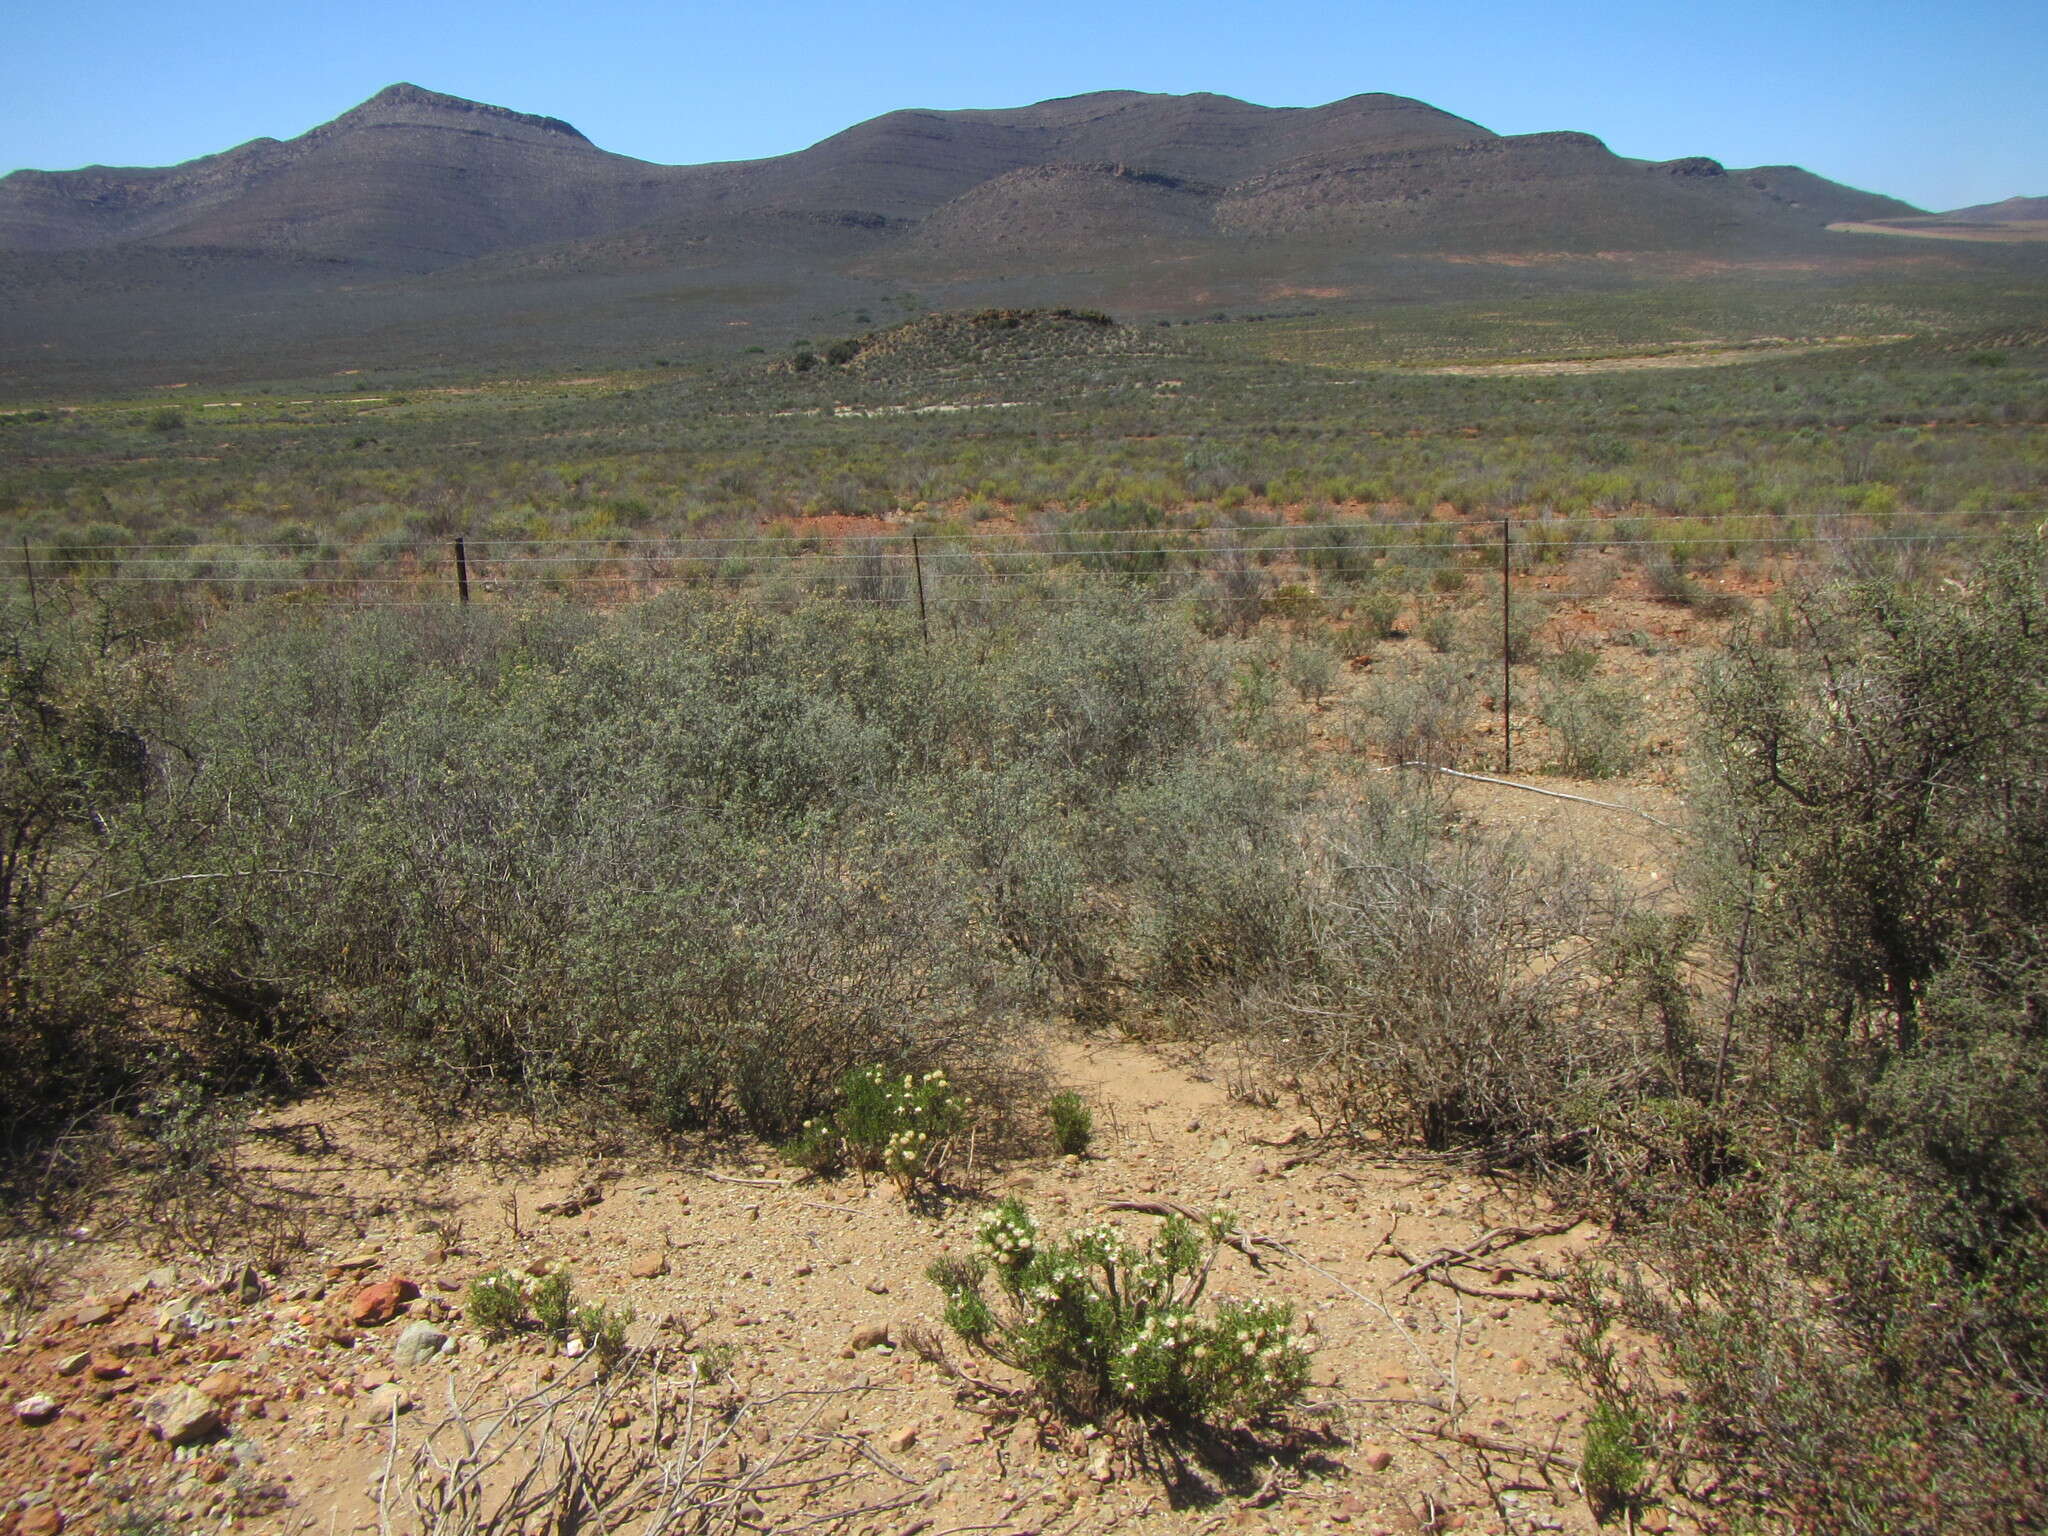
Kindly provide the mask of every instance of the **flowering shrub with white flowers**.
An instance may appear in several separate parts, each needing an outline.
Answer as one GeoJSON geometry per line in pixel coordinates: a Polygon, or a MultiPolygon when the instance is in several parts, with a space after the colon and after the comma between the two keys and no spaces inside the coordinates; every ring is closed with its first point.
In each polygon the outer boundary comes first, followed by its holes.
{"type": "Polygon", "coordinates": [[[927,1273],[945,1295],[945,1321],[968,1346],[1031,1376],[1057,1408],[1090,1420],[1118,1410],[1155,1418],[1248,1422],[1269,1416],[1299,1398],[1307,1382],[1309,1350],[1293,1329],[1292,1307],[1279,1301],[1221,1300],[1205,1315],[1197,1310],[1220,1245],[1236,1224],[1229,1212],[1215,1211],[1200,1224],[1170,1215],[1152,1241],[1140,1248],[1107,1223],[1087,1226],[1048,1240],[1026,1208],[1013,1196],[982,1222],[974,1255],[939,1260],[927,1273]]]}
{"type": "Polygon", "coordinates": [[[908,1198],[919,1182],[933,1173],[955,1135],[966,1127],[973,1101],[955,1092],[942,1071],[896,1075],[877,1065],[851,1072],[841,1082],[842,1104],[834,1113],[805,1121],[802,1133],[783,1150],[790,1162],[824,1173],[850,1166],[864,1173],[883,1172],[908,1198]]]}

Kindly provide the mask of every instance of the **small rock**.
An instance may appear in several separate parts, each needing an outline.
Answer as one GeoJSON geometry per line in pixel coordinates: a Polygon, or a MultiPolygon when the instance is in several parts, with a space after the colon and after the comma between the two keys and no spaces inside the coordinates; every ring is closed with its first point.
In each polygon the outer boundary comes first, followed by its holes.
{"type": "Polygon", "coordinates": [[[1099,1449],[1089,1463],[1087,1469],[1088,1477],[1098,1483],[1105,1484],[1113,1480],[1114,1473],[1111,1461],[1112,1448],[1106,1445],[1099,1449]]]}
{"type": "Polygon", "coordinates": [[[79,1351],[60,1358],[55,1365],[55,1370],[60,1377],[72,1377],[84,1370],[91,1357],[87,1351],[79,1351]]]}
{"type": "Polygon", "coordinates": [[[43,1504],[24,1511],[15,1524],[16,1536],[56,1536],[65,1528],[66,1518],[53,1504],[43,1504]]]}
{"type": "Polygon", "coordinates": [[[160,1267],[150,1271],[143,1276],[139,1284],[144,1289],[167,1291],[176,1286],[177,1276],[175,1269],[170,1267],[160,1267]]]}
{"type": "Polygon", "coordinates": [[[21,1422],[32,1425],[41,1425],[56,1417],[59,1411],[59,1405],[55,1399],[46,1394],[37,1394],[18,1401],[14,1407],[15,1415],[21,1422]]]}
{"type": "Polygon", "coordinates": [[[147,1401],[142,1410],[143,1417],[162,1441],[175,1447],[192,1445],[212,1437],[221,1427],[218,1405],[203,1393],[187,1386],[170,1387],[147,1401]]]}
{"type": "Polygon", "coordinates": [[[219,1369],[210,1374],[199,1383],[199,1390],[218,1402],[230,1402],[239,1397],[246,1395],[249,1390],[248,1380],[241,1372],[233,1369],[219,1369]]]}
{"type": "Polygon", "coordinates": [[[670,1271],[669,1259],[665,1250],[651,1250],[634,1257],[628,1265],[628,1276],[637,1279],[652,1279],[668,1275],[670,1271]]]}
{"type": "Polygon", "coordinates": [[[1530,1362],[1525,1358],[1517,1356],[1509,1359],[1506,1363],[1506,1369],[1512,1373],[1520,1375],[1528,1374],[1533,1368],[1530,1362]]]}
{"type": "Polygon", "coordinates": [[[96,1326],[110,1321],[115,1314],[110,1306],[102,1302],[88,1302],[74,1309],[71,1315],[72,1325],[81,1327],[96,1326]]]}
{"type": "Polygon", "coordinates": [[[850,1346],[854,1351],[858,1351],[885,1346],[891,1343],[890,1328],[885,1324],[879,1325],[868,1325],[855,1329],[851,1337],[850,1346]]]}
{"type": "Polygon", "coordinates": [[[889,1293],[889,1286],[883,1281],[878,1278],[868,1281],[864,1289],[875,1295],[885,1295],[889,1293]]]}
{"type": "Polygon", "coordinates": [[[369,1427],[381,1427],[389,1423],[394,1415],[409,1411],[415,1405],[407,1392],[395,1384],[387,1383],[366,1394],[359,1402],[356,1424],[369,1427]]]}
{"type": "Polygon", "coordinates": [[[414,1368],[436,1358],[448,1341],[448,1335],[423,1320],[409,1323],[399,1336],[393,1354],[394,1362],[401,1368],[414,1368]]]}
{"type": "Polygon", "coordinates": [[[253,1266],[244,1265],[231,1274],[222,1288],[224,1293],[231,1296],[243,1306],[252,1306],[261,1300],[266,1290],[263,1280],[253,1266]]]}
{"type": "Polygon", "coordinates": [[[381,1252],[376,1246],[366,1246],[330,1266],[333,1271],[354,1272],[366,1270],[376,1267],[381,1261],[381,1252]]]}
{"type": "Polygon", "coordinates": [[[93,1356],[89,1370],[92,1378],[99,1381],[112,1381],[128,1375],[128,1368],[119,1357],[104,1354],[93,1356]]]}
{"type": "Polygon", "coordinates": [[[1390,1466],[1393,1459],[1391,1453],[1382,1447],[1368,1447],[1362,1459],[1365,1465],[1374,1472],[1384,1471],[1390,1466]]]}
{"type": "Polygon", "coordinates": [[[792,1274],[798,1278],[805,1278],[811,1276],[814,1272],[813,1266],[807,1263],[800,1263],[794,1267],[792,1274]]]}
{"type": "Polygon", "coordinates": [[[378,1326],[397,1316],[401,1305],[419,1296],[418,1287],[409,1279],[395,1277],[365,1287],[358,1291],[349,1307],[349,1320],[359,1326],[378,1326]]]}
{"type": "Polygon", "coordinates": [[[885,1448],[891,1452],[900,1454],[909,1450],[917,1441],[919,1434],[919,1425],[909,1424],[901,1427],[891,1433],[885,1440],[885,1448]]]}

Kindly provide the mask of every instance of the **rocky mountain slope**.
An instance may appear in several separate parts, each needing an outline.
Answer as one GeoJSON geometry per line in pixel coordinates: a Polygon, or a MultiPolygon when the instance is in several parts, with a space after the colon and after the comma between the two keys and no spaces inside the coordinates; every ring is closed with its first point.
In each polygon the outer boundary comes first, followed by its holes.
{"type": "Polygon", "coordinates": [[[563,122],[396,84],[334,120],[288,141],[262,139],[176,167],[17,172],[0,179],[0,373],[131,359],[200,363],[227,355],[320,356],[337,337],[442,335],[451,355],[498,356],[512,324],[546,352],[600,332],[611,345],[633,329],[627,310],[658,300],[663,329],[706,336],[834,309],[854,295],[913,285],[950,305],[1075,304],[1164,312],[1309,285],[1358,286],[1358,263],[1467,254],[1659,252],[1741,257],[1828,248],[1828,222],[1913,214],[1907,205],[1784,166],[1734,172],[1700,157],[1653,165],[1614,155],[1591,135],[1562,132],[1506,137],[1414,99],[1371,93],[1312,108],[1268,108],[1221,96],[1102,92],[1011,109],[889,112],[793,154],[746,162],[666,167],[607,152],[563,122]]]}
{"type": "Polygon", "coordinates": [[[566,123],[397,84],[331,122],[287,142],[263,139],[173,168],[19,172],[0,180],[0,248],[42,252],[135,246],[204,248],[332,258],[419,271],[550,242],[596,239],[650,226],[686,240],[760,218],[823,217],[855,230],[914,225],[916,248],[941,257],[998,243],[1114,243],[1155,234],[1269,237],[1337,228],[1380,239],[1488,231],[1492,237],[1679,243],[1731,232],[1813,231],[1832,218],[1896,216],[1908,207],[1788,169],[1732,173],[1703,158],[1652,166],[1619,158],[1587,134],[1554,133],[1505,138],[1417,101],[1365,94],[1315,109],[1269,109],[1223,97],[1106,92],[1004,111],[895,112],[851,128],[799,153],[753,162],[670,168],[607,153],[566,123]]]}

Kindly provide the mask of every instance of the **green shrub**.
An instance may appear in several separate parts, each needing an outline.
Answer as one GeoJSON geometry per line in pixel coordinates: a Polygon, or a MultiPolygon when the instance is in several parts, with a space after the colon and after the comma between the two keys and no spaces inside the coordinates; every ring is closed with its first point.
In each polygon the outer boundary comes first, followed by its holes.
{"type": "Polygon", "coordinates": [[[527,1279],[515,1271],[502,1268],[478,1275],[470,1281],[465,1296],[464,1311],[468,1321],[490,1339],[505,1337],[523,1328],[528,1320],[527,1279]]]}
{"type": "Polygon", "coordinates": [[[968,1346],[1028,1375],[1053,1407],[1095,1421],[1119,1412],[1161,1420],[1250,1422],[1268,1418],[1298,1400],[1306,1386],[1310,1351],[1294,1332],[1291,1306],[1277,1301],[1221,1301],[1205,1315],[1198,1308],[1217,1249],[1236,1224],[1229,1212],[1215,1212],[1201,1225],[1169,1215],[1155,1238],[1140,1249],[1107,1224],[1081,1228],[1048,1240],[1021,1202],[1011,1197],[983,1221],[975,1255],[936,1262],[928,1274],[945,1296],[945,1321],[968,1346]]]}
{"type": "Polygon", "coordinates": [[[532,1281],[526,1292],[527,1304],[534,1322],[542,1332],[559,1342],[568,1337],[574,1313],[573,1278],[566,1268],[556,1268],[532,1281]]]}
{"type": "Polygon", "coordinates": [[[806,1121],[801,1134],[783,1150],[789,1161],[825,1173],[848,1164],[864,1173],[882,1172],[908,1197],[940,1168],[953,1140],[967,1125],[972,1102],[954,1092],[942,1071],[899,1075],[876,1065],[849,1073],[841,1082],[839,1107],[831,1114],[806,1121]]]}
{"type": "Polygon", "coordinates": [[[1094,1124],[1092,1111],[1077,1092],[1066,1090],[1054,1096],[1048,1107],[1055,1145],[1063,1155],[1080,1156],[1087,1154],[1092,1142],[1094,1124]]]}
{"type": "Polygon", "coordinates": [[[568,1332],[570,1336],[580,1341],[594,1358],[600,1373],[608,1374],[617,1368],[627,1350],[627,1331],[635,1318],[631,1307],[615,1308],[603,1303],[585,1303],[575,1307],[571,1315],[568,1332]]]}
{"type": "Polygon", "coordinates": [[[1641,1413],[1626,1403],[1598,1400],[1588,1416],[1580,1464],[1582,1483],[1595,1514],[1603,1522],[1622,1510],[1634,1507],[1642,1492],[1647,1470],[1642,1448],[1647,1426],[1641,1413]]]}

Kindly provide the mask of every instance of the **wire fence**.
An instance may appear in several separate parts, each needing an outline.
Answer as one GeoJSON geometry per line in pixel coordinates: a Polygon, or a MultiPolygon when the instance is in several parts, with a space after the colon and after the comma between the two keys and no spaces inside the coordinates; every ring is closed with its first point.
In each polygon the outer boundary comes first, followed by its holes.
{"type": "Polygon", "coordinates": [[[901,531],[605,538],[397,537],[352,544],[305,541],[166,545],[19,542],[15,575],[32,597],[53,586],[189,597],[220,603],[287,599],[358,607],[553,598],[604,601],[683,586],[763,590],[930,611],[1027,592],[1039,601],[1092,601],[1088,586],[1159,601],[1242,601],[1251,589],[1457,589],[1477,573],[1536,600],[1583,599],[1609,595],[1616,570],[1712,574],[1727,567],[1820,556],[1911,555],[1961,549],[2040,524],[2040,511],[1959,509],[1788,517],[1758,514],[1229,524],[1205,527],[1089,528],[1084,518],[1046,529],[970,533],[901,531]]]}
{"type": "Polygon", "coordinates": [[[1092,529],[1082,520],[1040,530],[574,538],[390,539],[343,546],[316,542],[18,545],[18,577],[37,615],[47,601],[118,598],[182,612],[244,604],[422,610],[481,604],[625,602],[671,590],[713,589],[793,601],[823,599],[875,608],[914,609],[927,644],[934,625],[1028,605],[1039,608],[1103,602],[1195,604],[1213,623],[1243,631],[1265,616],[1338,617],[1375,600],[1423,611],[1463,605],[1475,619],[1497,611],[1501,770],[1513,771],[1517,605],[1635,596],[1701,605],[1731,566],[1741,575],[1784,574],[1788,562],[1938,562],[2018,532],[2048,533],[2040,511],[1959,509],[1790,518],[1765,515],[1368,521],[1092,529]],[[1490,593],[1471,603],[1473,577],[1490,578],[1490,593]]]}

